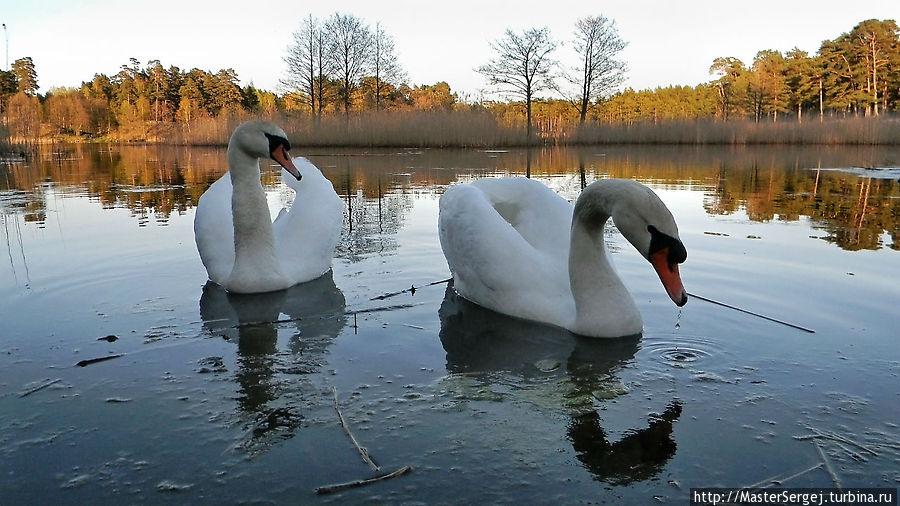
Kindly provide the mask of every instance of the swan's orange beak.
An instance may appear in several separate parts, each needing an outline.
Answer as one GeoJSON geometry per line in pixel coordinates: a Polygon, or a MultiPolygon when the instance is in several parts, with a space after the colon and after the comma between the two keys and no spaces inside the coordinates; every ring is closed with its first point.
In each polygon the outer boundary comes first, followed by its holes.
{"type": "Polygon", "coordinates": [[[667,247],[657,251],[650,256],[650,261],[663,284],[669,296],[674,303],[680,307],[687,303],[688,298],[679,274],[678,263],[669,263],[669,248],[667,247]]]}
{"type": "Polygon", "coordinates": [[[293,163],[287,150],[283,145],[280,144],[272,151],[271,156],[273,160],[274,160],[298,180],[302,180],[302,176],[293,163]]]}

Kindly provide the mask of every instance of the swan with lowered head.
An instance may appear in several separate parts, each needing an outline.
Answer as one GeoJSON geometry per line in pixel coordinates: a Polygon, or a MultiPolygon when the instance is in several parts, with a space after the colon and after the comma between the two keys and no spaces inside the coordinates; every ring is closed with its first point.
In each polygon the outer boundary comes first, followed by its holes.
{"type": "Polygon", "coordinates": [[[688,301],[677,267],[687,256],[671,213],[655,193],[644,185],[630,180],[600,180],[585,188],[574,206],[539,182],[524,178],[488,178],[450,187],[440,199],[439,222],[440,243],[452,274],[455,290],[466,299],[500,313],[562,327],[576,334],[595,337],[621,337],[642,333],[642,318],[635,302],[610,263],[604,241],[604,229],[610,217],[624,237],[652,264],[672,301],[680,307],[688,301]]]}
{"type": "Polygon", "coordinates": [[[301,157],[291,159],[289,155],[290,144],[284,131],[268,121],[256,120],[243,123],[235,129],[228,144],[227,157],[229,171],[209,187],[199,200],[196,210],[194,225],[195,239],[201,259],[211,280],[232,293],[255,293],[279,290],[317,278],[330,269],[334,249],[339,239],[343,216],[342,202],[335,192],[333,186],[312,163],[301,157]],[[260,158],[275,160],[282,168],[282,180],[297,193],[289,209],[282,209],[273,223],[262,184],[259,162],[260,158]]]}

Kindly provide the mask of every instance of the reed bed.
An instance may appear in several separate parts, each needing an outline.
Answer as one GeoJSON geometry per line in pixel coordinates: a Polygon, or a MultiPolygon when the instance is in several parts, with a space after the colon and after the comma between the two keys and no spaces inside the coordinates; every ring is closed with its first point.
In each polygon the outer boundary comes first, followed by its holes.
{"type": "Polygon", "coordinates": [[[286,130],[291,132],[293,142],[299,145],[315,147],[322,146],[374,147],[429,147],[440,148],[455,147],[460,148],[502,146],[520,146],[528,144],[523,126],[502,124],[488,111],[419,111],[395,113],[377,113],[345,117],[328,117],[317,123],[308,119],[295,119],[286,121],[286,130]]]}
{"type": "MultiPolygon", "coordinates": [[[[467,110],[441,111],[397,111],[327,115],[320,119],[300,114],[278,114],[265,117],[284,127],[294,145],[306,147],[482,148],[499,147],[519,147],[529,145],[608,145],[617,144],[702,145],[900,145],[900,117],[886,114],[876,118],[828,118],[820,122],[817,116],[801,123],[793,119],[777,122],[757,122],[742,120],[724,122],[710,119],[664,121],[657,123],[567,125],[552,132],[537,132],[530,142],[525,133],[524,121],[504,121],[487,109],[472,108],[467,110]]],[[[225,146],[235,127],[244,121],[260,117],[245,113],[211,118],[202,118],[186,124],[162,123],[149,127],[145,142],[180,145],[225,146]]]]}
{"type": "MultiPolygon", "coordinates": [[[[523,125],[503,125],[489,111],[411,111],[407,112],[389,112],[326,116],[320,119],[305,115],[280,115],[265,117],[285,128],[293,145],[308,147],[389,147],[418,148],[514,146],[525,146],[527,142],[523,125]]],[[[167,143],[193,145],[226,145],[230,134],[238,124],[254,117],[242,114],[223,118],[204,118],[164,133],[167,143]]]]}
{"type": "Polygon", "coordinates": [[[772,122],[732,121],[726,122],[707,120],[662,122],[658,124],[650,123],[638,123],[630,125],[589,125],[573,131],[571,135],[560,141],[564,144],[576,145],[605,144],[675,144],[698,145],[900,145],[900,119],[893,117],[877,118],[860,118],[830,119],[820,122],[818,118],[801,123],[794,121],[772,122]]]}

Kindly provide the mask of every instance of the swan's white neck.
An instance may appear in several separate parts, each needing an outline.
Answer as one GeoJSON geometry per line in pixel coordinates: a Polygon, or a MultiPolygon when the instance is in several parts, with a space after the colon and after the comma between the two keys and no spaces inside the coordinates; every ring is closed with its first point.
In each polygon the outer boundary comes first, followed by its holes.
{"type": "MultiPolygon", "coordinates": [[[[604,228],[611,214],[607,211],[595,208],[586,210],[577,206],[572,221],[569,261],[568,265],[571,290],[575,303],[575,321],[570,330],[578,334],[598,336],[617,337],[639,334],[642,330],[641,314],[632,297],[617,274],[607,255],[604,238],[604,228]]],[[[596,204],[604,204],[595,199],[596,204]]]]}
{"type": "Polygon", "coordinates": [[[238,149],[229,148],[227,155],[232,185],[232,210],[234,234],[235,261],[226,289],[235,292],[258,291],[276,290],[284,287],[283,276],[275,254],[275,241],[271,218],[264,190],[261,183],[258,158],[238,149]]]}

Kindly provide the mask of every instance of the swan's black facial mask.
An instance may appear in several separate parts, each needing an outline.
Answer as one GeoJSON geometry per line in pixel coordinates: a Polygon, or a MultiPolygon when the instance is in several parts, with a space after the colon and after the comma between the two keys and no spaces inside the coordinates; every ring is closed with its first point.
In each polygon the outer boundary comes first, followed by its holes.
{"type": "Polygon", "coordinates": [[[276,148],[280,145],[284,147],[284,149],[289,151],[291,149],[290,142],[285,138],[267,133],[263,134],[265,135],[269,141],[269,151],[270,153],[274,152],[276,148]]]}
{"type": "Polygon", "coordinates": [[[673,237],[661,232],[654,225],[649,225],[648,230],[651,235],[651,240],[649,248],[649,254],[651,255],[668,247],[668,262],[670,266],[685,262],[687,255],[684,245],[678,240],[673,237]]]}
{"type": "Polygon", "coordinates": [[[269,142],[269,151],[271,158],[277,162],[300,182],[302,176],[293,163],[289,155],[290,145],[289,141],[283,137],[264,133],[269,142]]]}

